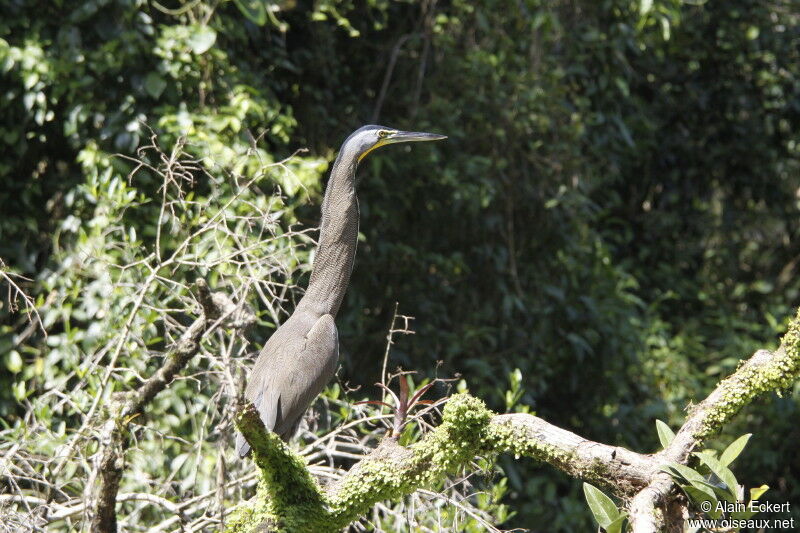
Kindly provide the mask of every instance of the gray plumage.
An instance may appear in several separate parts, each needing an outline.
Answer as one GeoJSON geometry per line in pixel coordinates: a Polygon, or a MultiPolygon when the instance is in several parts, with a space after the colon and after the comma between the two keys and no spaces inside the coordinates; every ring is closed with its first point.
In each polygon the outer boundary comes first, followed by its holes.
{"type": "MultiPolygon", "coordinates": [[[[256,360],[245,391],[245,397],[253,403],[266,427],[288,442],[296,432],[306,410],[334,374],[338,363],[338,333],[334,322],[348,285],[356,253],[359,217],[355,186],[355,172],[359,161],[374,148],[393,143],[445,139],[440,135],[417,132],[404,132],[381,126],[364,126],[351,134],[344,142],[333,166],[321,208],[322,214],[318,247],[308,288],[293,313],[268,340],[256,360]]],[[[236,447],[241,458],[249,454],[250,446],[237,431],[236,447]]]]}

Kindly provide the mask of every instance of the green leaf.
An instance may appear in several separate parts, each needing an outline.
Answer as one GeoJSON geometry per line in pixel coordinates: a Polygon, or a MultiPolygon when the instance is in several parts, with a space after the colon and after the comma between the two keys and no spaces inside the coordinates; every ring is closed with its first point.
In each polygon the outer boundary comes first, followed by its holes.
{"type": "Polygon", "coordinates": [[[622,527],[624,523],[627,518],[627,513],[621,513],[619,517],[613,522],[603,529],[605,529],[606,533],[622,533],[622,527]]]}
{"type": "Polygon", "coordinates": [[[14,396],[16,400],[21,401],[26,397],[26,387],[24,381],[20,381],[15,383],[12,387],[12,391],[14,396]]]}
{"type": "Polygon", "coordinates": [[[717,483],[717,484],[707,481],[693,483],[693,486],[700,488],[705,488],[714,492],[718,498],[734,504],[738,500],[734,493],[727,488],[723,483],[717,483]]]}
{"type": "Polygon", "coordinates": [[[671,31],[670,22],[668,18],[663,16],[659,19],[662,29],[662,36],[665,41],[669,40],[671,36],[671,31]]]}
{"type": "Polygon", "coordinates": [[[762,485],[762,486],[750,489],[750,501],[754,501],[759,499],[769,488],[767,484],[762,485]]]}
{"type": "Polygon", "coordinates": [[[267,15],[265,6],[263,0],[234,0],[235,3],[244,16],[248,18],[252,22],[260,26],[264,25],[267,19],[267,15]]]}
{"type": "Polygon", "coordinates": [[[699,473],[690,467],[673,462],[661,467],[662,471],[669,473],[674,476],[677,474],[678,476],[696,487],[697,483],[701,483],[705,482],[704,477],[699,473]]]}
{"type": "Polygon", "coordinates": [[[144,88],[149,95],[154,98],[158,98],[163,92],[167,85],[167,83],[157,72],[150,72],[146,77],[144,83],[144,88]]]}
{"type": "Polygon", "coordinates": [[[690,485],[680,487],[687,495],[690,498],[697,508],[703,510],[702,506],[704,502],[710,502],[711,506],[708,511],[703,511],[705,512],[714,518],[718,517],[721,513],[715,509],[719,501],[718,500],[715,494],[710,489],[703,489],[690,485]]]}
{"type": "Polygon", "coordinates": [[[652,0],[641,0],[640,3],[640,15],[646,15],[652,8],[652,4],[653,4],[652,0]]]}
{"type": "Polygon", "coordinates": [[[22,359],[19,353],[15,350],[11,350],[6,357],[6,366],[9,371],[13,373],[18,373],[21,369],[22,371],[23,363],[22,359]]]}
{"type": "Polygon", "coordinates": [[[724,450],[719,459],[720,463],[726,466],[730,465],[741,453],[747,444],[752,434],[747,434],[743,435],[737,439],[724,450]]]}
{"type": "Polygon", "coordinates": [[[736,500],[736,493],[738,484],[734,475],[730,470],[711,454],[705,451],[694,453],[727,487],[727,489],[731,496],[736,500]]]}
{"type": "Polygon", "coordinates": [[[212,47],[216,40],[217,34],[215,30],[207,26],[197,25],[192,25],[192,32],[187,42],[194,53],[200,55],[206,52],[212,47]]]}
{"type": "MultiPolygon", "coordinates": [[[[760,498],[769,488],[767,485],[762,485],[762,486],[750,489],[750,498],[749,502],[758,501],[760,498]]],[[[752,511],[750,509],[745,511],[739,511],[731,513],[731,518],[739,520],[745,520],[750,518],[755,515],[760,511],[756,510],[752,511]]],[[[749,509],[749,504],[746,508],[749,509]]]]}
{"type": "Polygon", "coordinates": [[[602,528],[606,529],[619,519],[620,513],[613,501],[601,491],[595,487],[589,484],[584,482],[583,487],[586,500],[595,519],[602,528]]]}
{"type": "Polygon", "coordinates": [[[667,424],[657,419],[656,422],[656,426],[658,435],[662,448],[665,448],[671,443],[675,436],[675,433],[671,430],[667,424]]]}
{"type": "Polygon", "coordinates": [[[759,513],[757,511],[735,511],[730,514],[730,518],[737,520],[746,520],[759,513]]]}

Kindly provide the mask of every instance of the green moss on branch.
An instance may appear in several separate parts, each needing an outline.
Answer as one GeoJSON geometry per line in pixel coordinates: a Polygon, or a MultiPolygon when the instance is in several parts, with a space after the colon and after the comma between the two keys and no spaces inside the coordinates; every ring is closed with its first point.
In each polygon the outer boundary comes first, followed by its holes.
{"type": "Polygon", "coordinates": [[[429,486],[467,464],[483,450],[485,430],[492,414],[482,401],[466,394],[459,394],[452,397],[445,406],[441,425],[417,443],[406,449],[389,440],[383,442],[376,452],[345,477],[336,489],[331,501],[331,510],[340,525],[346,525],[365,513],[377,502],[402,497],[421,487],[429,486]]]}
{"type": "Polygon", "coordinates": [[[798,315],[791,321],[787,332],[782,340],[780,349],[774,353],[763,351],[758,353],[749,360],[732,375],[721,382],[717,390],[706,400],[707,405],[702,404],[697,408],[704,409],[702,422],[694,433],[694,438],[700,440],[715,434],[737,414],[742,408],[750,403],[759,395],[773,391],[780,391],[791,386],[800,377],[800,310],[798,315]]]}
{"type": "Polygon", "coordinates": [[[277,531],[324,531],[328,529],[299,529],[296,525],[314,521],[309,519],[320,515],[326,506],[324,494],[308,470],[304,460],[294,452],[275,434],[265,430],[258,414],[251,404],[237,414],[235,422],[238,428],[250,443],[255,461],[261,472],[261,480],[257,494],[254,500],[238,509],[232,518],[228,531],[237,532],[251,531],[260,524],[270,524],[271,528],[277,531]]]}
{"type": "Polygon", "coordinates": [[[250,442],[263,477],[259,492],[254,500],[238,509],[232,518],[228,531],[238,533],[266,526],[274,531],[309,532],[320,533],[339,530],[367,512],[376,502],[398,499],[420,488],[434,483],[467,464],[485,449],[489,422],[492,414],[482,401],[464,393],[452,397],[444,407],[442,424],[416,444],[406,449],[390,439],[385,440],[374,452],[355,467],[335,486],[329,495],[323,493],[311,476],[302,459],[293,452],[275,435],[256,430],[259,424],[256,411],[247,409],[237,419],[237,425],[250,442]]]}
{"type": "MultiPolygon", "coordinates": [[[[256,497],[237,509],[229,521],[228,532],[242,533],[256,530],[299,533],[321,533],[338,531],[368,512],[377,502],[400,499],[420,488],[431,486],[470,463],[476,456],[506,452],[542,460],[577,478],[608,483],[625,493],[624,487],[635,488],[646,483],[658,468],[650,457],[588,441],[537,419],[515,422],[509,419],[517,414],[494,417],[482,401],[467,394],[458,394],[450,398],[443,411],[442,423],[419,442],[407,448],[400,446],[394,439],[386,439],[332,488],[324,492],[312,477],[303,460],[275,435],[265,431],[256,411],[251,406],[241,411],[236,420],[237,426],[250,443],[263,477],[256,497]]],[[[716,431],[759,394],[789,387],[800,375],[800,311],[788,330],[778,353],[759,352],[719,386],[698,408],[697,426],[682,429],[689,438],[700,439],[716,431]]]]}

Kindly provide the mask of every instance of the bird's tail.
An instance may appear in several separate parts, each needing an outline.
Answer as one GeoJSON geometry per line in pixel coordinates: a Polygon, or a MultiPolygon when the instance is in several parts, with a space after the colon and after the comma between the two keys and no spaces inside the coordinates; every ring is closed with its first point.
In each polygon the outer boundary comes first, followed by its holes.
{"type": "Polygon", "coordinates": [[[236,434],[236,449],[240,457],[243,458],[249,455],[251,449],[250,446],[241,433],[237,431],[236,434]]]}

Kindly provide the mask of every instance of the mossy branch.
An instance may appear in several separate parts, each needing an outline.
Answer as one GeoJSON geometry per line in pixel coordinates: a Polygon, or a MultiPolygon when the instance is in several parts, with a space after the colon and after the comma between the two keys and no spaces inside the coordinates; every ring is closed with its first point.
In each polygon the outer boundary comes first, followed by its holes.
{"type": "Polygon", "coordinates": [[[441,424],[418,442],[408,447],[400,446],[395,439],[387,438],[369,455],[352,468],[339,482],[323,491],[311,477],[302,460],[275,435],[265,431],[255,410],[249,405],[236,418],[237,426],[251,445],[263,477],[262,489],[253,501],[238,509],[230,524],[229,531],[242,532],[257,529],[270,531],[315,532],[338,531],[366,513],[378,502],[402,498],[420,488],[427,487],[470,465],[476,456],[492,456],[505,452],[532,457],[552,465],[576,477],[613,487],[616,491],[630,493],[646,484],[659,465],[649,457],[620,448],[589,441],[528,414],[494,415],[482,401],[467,394],[458,394],[449,399],[444,409],[441,424]]]}
{"type": "Polygon", "coordinates": [[[262,488],[252,505],[237,509],[228,531],[250,531],[257,527],[268,531],[315,532],[338,531],[365,513],[377,502],[399,498],[444,477],[469,463],[471,459],[485,450],[484,432],[492,415],[482,402],[468,395],[456,395],[445,406],[441,425],[409,448],[402,447],[392,438],[385,439],[371,454],[356,465],[334,486],[323,492],[310,475],[301,458],[291,450],[275,435],[265,430],[255,409],[250,404],[236,416],[237,427],[253,449],[254,458],[262,473],[262,488]]]}
{"type": "MultiPolygon", "coordinates": [[[[774,352],[759,350],[731,375],[720,382],[708,397],[692,409],[687,419],[667,448],[659,454],[663,462],[686,463],[690,452],[707,438],[717,433],[737,414],[760,395],[774,391],[778,392],[791,386],[800,376],[800,308],[782,339],[779,349],[774,352]]],[[[645,489],[639,492],[631,502],[631,522],[634,533],[650,533],[669,527],[669,517],[677,514],[670,509],[669,497],[674,489],[673,479],[667,473],[658,473],[645,489]]]]}
{"type": "Polygon", "coordinates": [[[653,533],[664,528],[670,516],[679,516],[668,497],[672,488],[671,478],[659,469],[668,461],[685,463],[690,450],[705,438],[717,431],[743,407],[764,392],[785,388],[796,380],[800,369],[800,317],[793,321],[777,352],[759,351],[732,375],[721,382],[712,394],[694,409],[670,446],[656,454],[641,454],[623,448],[590,441],[529,414],[497,415],[488,410],[482,401],[467,394],[457,394],[450,398],[444,408],[441,424],[415,444],[405,448],[391,438],[385,438],[373,452],[358,463],[337,483],[324,489],[315,482],[302,459],[275,435],[266,431],[252,405],[241,410],[235,422],[253,449],[263,480],[260,490],[254,499],[239,507],[229,523],[229,532],[267,531],[300,533],[307,532],[321,533],[338,531],[365,514],[378,502],[399,499],[420,488],[427,487],[470,465],[476,456],[493,457],[500,453],[531,457],[547,463],[573,477],[606,486],[617,496],[631,501],[631,519],[635,531],[653,533]]]}
{"type": "Polygon", "coordinates": [[[245,407],[240,409],[235,420],[236,426],[251,446],[254,460],[261,472],[262,478],[261,486],[270,496],[267,502],[267,511],[276,518],[290,518],[293,513],[306,509],[316,510],[325,508],[324,494],[307,468],[303,458],[295,453],[274,433],[266,430],[255,407],[249,401],[245,407]]]}

